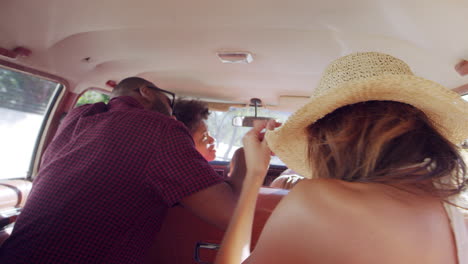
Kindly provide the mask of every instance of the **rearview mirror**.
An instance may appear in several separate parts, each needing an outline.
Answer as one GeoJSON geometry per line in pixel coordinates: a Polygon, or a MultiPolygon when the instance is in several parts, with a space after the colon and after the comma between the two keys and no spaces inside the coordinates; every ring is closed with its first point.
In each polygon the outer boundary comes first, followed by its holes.
{"type": "Polygon", "coordinates": [[[272,120],[273,118],[268,117],[264,117],[246,116],[237,116],[232,119],[232,125],[236,127],[253,127],[254,121],[259,120],[259,121],[266,120],[272,120]]]}

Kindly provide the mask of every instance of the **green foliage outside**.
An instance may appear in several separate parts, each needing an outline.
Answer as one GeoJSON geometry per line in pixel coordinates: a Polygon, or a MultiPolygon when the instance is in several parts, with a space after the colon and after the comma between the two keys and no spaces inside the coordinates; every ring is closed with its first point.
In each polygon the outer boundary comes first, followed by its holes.
{"type": "Polygon", "coordinates": [[[58,86],[59,85],[55,82],[43,79],[27,74],[3,68],[0,68],[0,107],[25,112],[39,114],[43,114],[47,108],[50,99],[58,86]]]}
{"type": "Polygon", "coordinates": [[[86,92],[77,100],[76,106],[79,106],[87,104],[93,104],[99,102],[103,102],[107,104],[109,102],[110,98],[110,96],[106,94],[91,90],[90,90],[86,92]]]}

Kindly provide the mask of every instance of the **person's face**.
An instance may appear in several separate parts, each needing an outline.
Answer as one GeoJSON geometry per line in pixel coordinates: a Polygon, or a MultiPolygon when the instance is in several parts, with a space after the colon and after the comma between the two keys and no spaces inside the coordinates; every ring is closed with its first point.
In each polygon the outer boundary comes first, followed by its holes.
{"type": "Polygon", "coordinates": [[[196,148],[204,158],[208,161],[213,161],[216,157],[216,152],[214,144],[215,142],[214,138],[210,136],[206,126],[205,122],[201,122],[197,129],[193,134],[192,136],[195,143],[196,148]]]}

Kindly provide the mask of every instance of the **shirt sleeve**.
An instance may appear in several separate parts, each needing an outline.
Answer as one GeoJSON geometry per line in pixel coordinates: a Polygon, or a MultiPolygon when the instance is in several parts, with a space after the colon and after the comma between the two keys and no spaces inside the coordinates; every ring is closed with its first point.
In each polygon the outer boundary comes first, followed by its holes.
{"type": "Polygon", "coordinates": [[[172,207],[183,198],[206,188],[224,181],[222,177],[215,172],[211,166],[196,149],[192,138],[189,132],[182,124],[176,123],[168,127],[164,137],[159,141],[161,145],[150,164],[149,176],[151,184],[156,190],[168,207],[172,207]]]}

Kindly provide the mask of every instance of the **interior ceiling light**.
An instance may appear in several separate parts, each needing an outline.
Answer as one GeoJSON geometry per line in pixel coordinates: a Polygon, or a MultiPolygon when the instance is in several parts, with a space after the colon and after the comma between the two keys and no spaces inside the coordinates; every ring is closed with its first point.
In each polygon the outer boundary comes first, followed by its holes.
{"type": "Polygon", "coordinates": [[[228,51],[230,52],[217,52],[218,57],[222,63],[241,63],[245,64],[250,63],[253,61],[253,57],[251,53],[249,52],[240,52],[238,51],[232,52],[228,51]]]}

